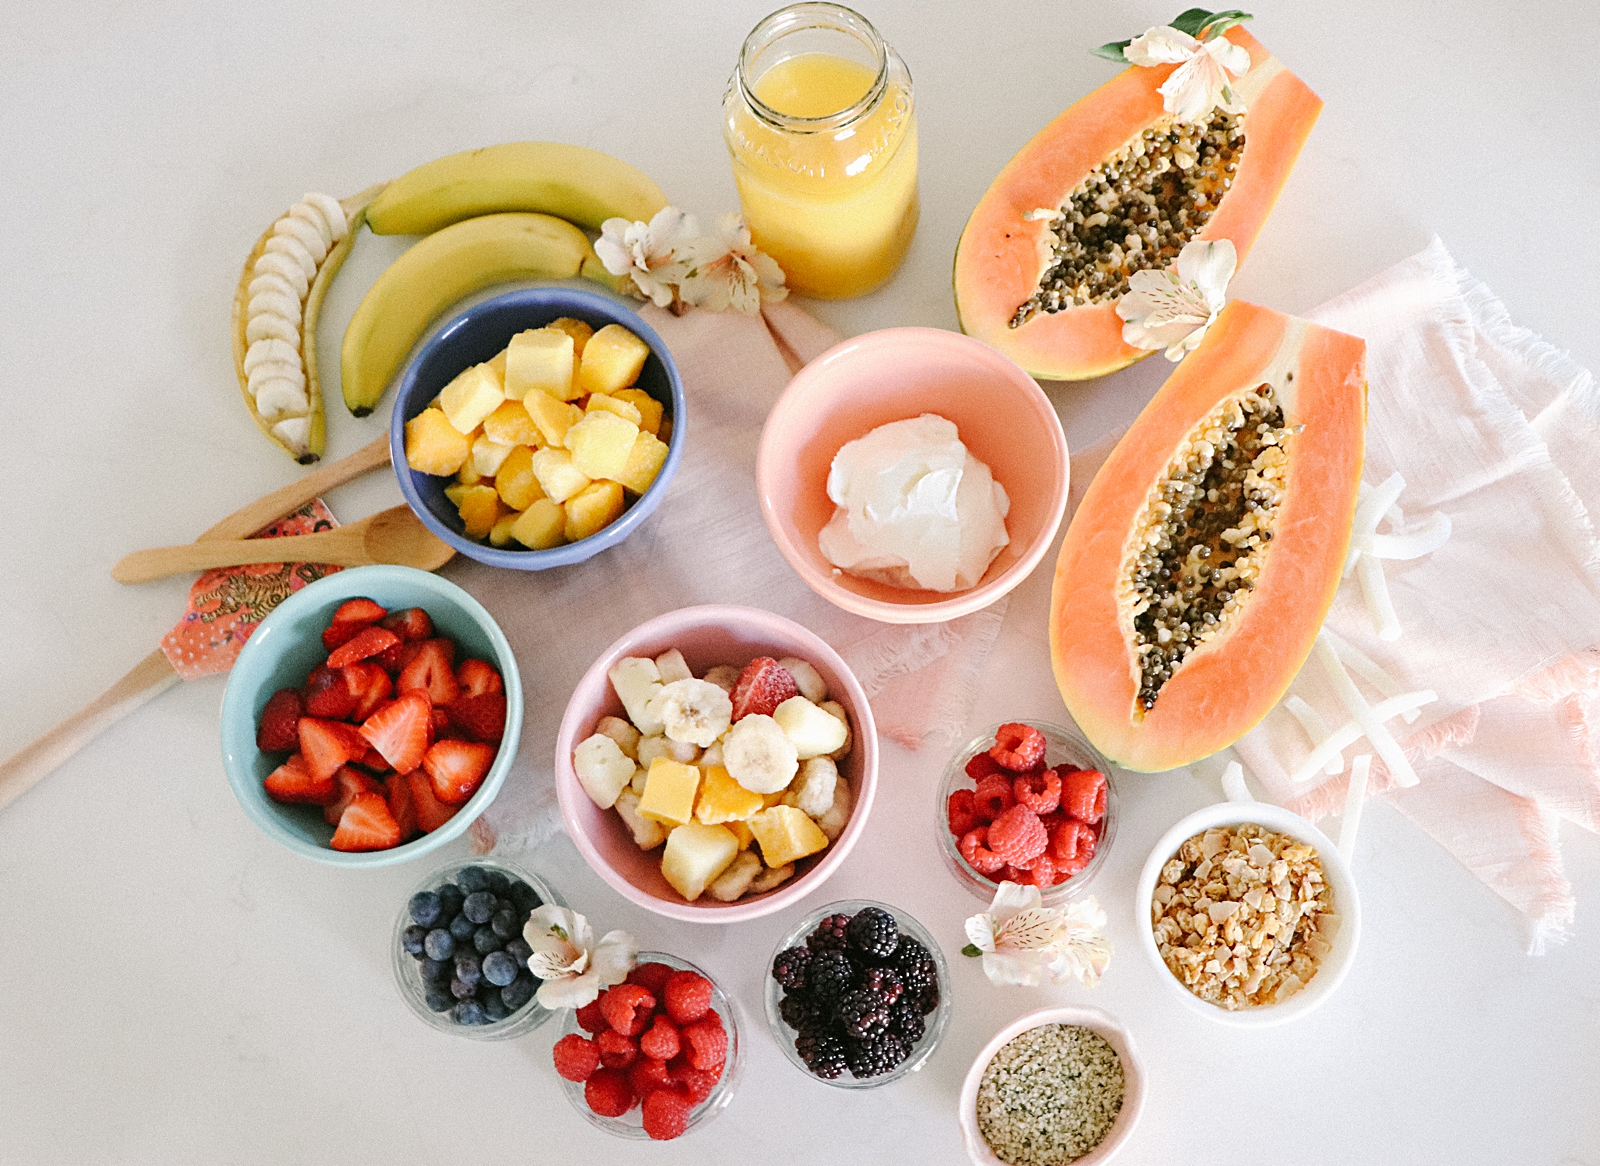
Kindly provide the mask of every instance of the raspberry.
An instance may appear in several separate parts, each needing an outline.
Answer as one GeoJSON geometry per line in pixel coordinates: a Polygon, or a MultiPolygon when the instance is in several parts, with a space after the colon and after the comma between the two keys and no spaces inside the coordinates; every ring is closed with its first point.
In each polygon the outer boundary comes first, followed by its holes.
{"type": "Polygon", "coordinates": [[[653,1090],[644,1100],[642,1110],[643,1128],[650,1138],[657,1140],[669,1140],[680,1136],[687,1128],[689,1116],[692,1106],[687,1096],[670,1086],[653,1090]]]}
{"type": "Polygon", "coordinates": [[[988,844],[991,851],[1013,866],[1029,860],[1043,853],[1049,841],[1045,828],[1036,813],[1024,806],[1015,806],[995,819],[988,829],[988,844]]]}
{"type": "Polygon", "coordinates": [[[1049,852],[1058,863],[1071,861],[1081,856],[1085,863],[1093,854],[1097,840],[1093,829],[1070,817],[1062,823],[1052,836],[1049,852]]]}
{"type": "Polygon", "coordinates": [[[684,1057],[680,1057],[668,1066],[668,1081],[684,1089],[691,1103],[697,1105],[706,1100],[720,1076],[720,1065],[714,1070],[698,1070],[691,1066],[684,1057]]]}
{"type": "Polygon", "coordinates": [[[601,1063],[608,1069],[626,1069],[637,1057],[639,1049],[634,1040],[616,1031],[608,1031],[600,1034],[594,1042],[598,1050],[601,1063]]]}
{"type": "Polygon", "coordinates": [[[1057,881],[1055,865],[1047,850],[1021,864],[1016,865],[1018,876],[1014,881],[1023,886],[1032,885],[1042,890],[1054,885],[1057,881]]]}
{"type": "Polygon", "coordinates": [[[1013,791],[1017,804],[1025,806],[1041,816],[1056,810],[1061,800],[1062,782],[1055,770],[1046,770],[1041,772],[1020,775],[1013,781],[1013,791]]]}
{"type": "Polygon", "coordinates": [[[638,965],[627,975],[626,982],[644,987],[648,991],[659,1001],[666,982],[675,970],[669,965],[656,962],[651,962],[638,965]]]}
{"type": "Polygon", "coordinates": [[[681,1043],[678,1029],[667,1016],[659,1014],[655,1016],[652,1028],[639,1038],[639,1051],[646,1056],[666,1061],[678,1055],[681,1043]]]}
{"type": "Polygon", "coordinates": [[[963,837],[958,844],[958,851],[966,862],[981,874],[991,875],[1001,870],[1005,865],[1005,860],[988,848],[988,826],[978,826],[963,837]]]}
{"type": "Polygon", "coordinates": [[[627,1069],[627,1079],[635,1095],[642,1098],[669,1082],[669,1074],[666,1062],[649,1056],[641,1056],[627,1069]]]}
{"type": "Polygon", "coordinates": [[[1075,770],[1063,775],[1061,805],[1073,817],[1084,823],[1091,825],[1099,822],[1105,813],[1107,794],[1105,776],[1094,770],[1075,770]]]}
{"type": "Polygon", "coordinates": [[[628,1112],[635,1103],[636,1098],[626,1076],[619,1070],[600,1068],[591,1075],[585,1085],[585,1100],[593,1112],[605,1117],[620,1117],[628,1112]]]}
{"type": "Polygon", "coordinates": [[[1089,860],[1087,856],[1080,854],[1069,860],[1056,860],[1057,882],[1063,882],[1081,872],[1088,864],[1089,860]]]}
{"type": "Polygon", "coordinates": [[[979,782],[974,794],[973,812],[978,823],[986,825],[1016,804],[1011,778],[1001,774],[995,774],[985,778],[979,782]]]}
{"type": "Polygon", "coordinates": [[[990,756],[1003,768],[1015,773],[1027,772],[1041,768],[1045,757],[1046,741],[1038,729],[1022,723],[1006,723],[997,730],[995,743],[989,750],[990,756]]]}
{"type": "Polygon", "coordinates": [[[648,1023],[656,1002],[655,997],[646,989],[641,986],[625,982],[607,990],[599,999],[601,1013],[610,1028],[625,1036],[636,1036],[643,1032],[648,1023]]]}
{"type": "Polygon", "coordinates": [[[600,1062],[600,1054],[595,1042],[575,1034],[570,1034],[557,1041],[552,1049],[555,1068],[560,1076],[570,1081],[584,1082],[595,1072],[600,1062]]]}
{"type": "Polygon", "coordinates": [[[843,914],[835,914],[824,918],[806,941],[808,948],[815,950],[842,950],[846,944],[846,934],[850,917],[843,914]]]}
{"type": "Polygon", "coordinates": [[[712,997],[712,986],[709,980],[695,972],[677,971],[668,979],[664,992],[665,1009],[671,1018],[680,1025],[688,1024],[698,1020],[709,1011],[712,997]]]}
{"type": "Polygon", "coordinates": [[[986,750],[975,755],[966,763],[965,772],[975,782],[980,782],[986,777],[1003,772],[1000,767],[986,750]]]}
{"type": "Polygon", "coordinates": [[[599,998],[589,1004],[576,1009],[575,1018],[580,1027],[592,1034],[597,1034],[606,1030],[608,1025],[601,1011],[599,998]]]}
{"type": "Polygon", "coordinates": [[[958,838],[966,834],[977,824],[974,812],[974,796],[972,790],[960,789],[949,794],[947,806],[948,825],[952,834],[958,838]]]}
{"type": "Polygon", "coordinates": [[[728,1045],[727,1034],[718,1015],[709,1009],[703,1018],[683,1028],[680,1033],[680,1038],[684,1045],[686,1057],[691,1067],[701,1070],[708,1070],[725,1062],[728,1045]]]}

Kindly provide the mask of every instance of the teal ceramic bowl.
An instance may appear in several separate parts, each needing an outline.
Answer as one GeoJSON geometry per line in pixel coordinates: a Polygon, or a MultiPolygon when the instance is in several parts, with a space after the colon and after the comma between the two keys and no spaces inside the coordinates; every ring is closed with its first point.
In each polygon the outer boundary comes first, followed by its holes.
{"type": "Polygon", "coordinates": [[[523,696],[517,665],[506,638],[491,615],[463,589],[430,573],[398,565],[346,569],[314,582],[280,603],[261,623],[244,646],[230,674],[221,711],[222,756],[230,784],[245,814],[271,838],[298,854],[330,865],[365,868],[392,865],[420,857],[459,837],[496,797],[514,760],[522,724],[523,696]],[[281,755],[264,753],[255,746],[258,721],[269,697],[280,688],[301,686],[312,668],[327,659],[321,636],[341,602],[364,595],[388,609],[422,607],[431,616],[438,634],[456,641],[459,659],[475,657],[488,661],[502,674],[507,700],[507,721],[498,756],[476,794],[443,826],[406,844],[384,851],[340,852],[328,847],[333,831],[317,806],[279,804],[266,795],[262,781],[281,761],[281,755]]]}

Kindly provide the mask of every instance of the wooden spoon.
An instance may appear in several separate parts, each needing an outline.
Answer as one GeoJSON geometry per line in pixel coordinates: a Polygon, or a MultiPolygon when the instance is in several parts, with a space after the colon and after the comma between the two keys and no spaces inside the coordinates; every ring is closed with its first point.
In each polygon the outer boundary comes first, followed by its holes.
{"type": "Polygon", "coordinates": [[[390,508],[344,527],[308,535],[292,536],[268,540],[216,540],[138,551],[123,558],[112,569],[113,578],[124,583],[146,582],[183,572],[263,562],[263,554],[271,554],[271,561],[300,561],[333,564],[347,567],[380,564],[405,565],[432,572],[453,557],[454,550],[427,530],[407,506],[390,508]]]}

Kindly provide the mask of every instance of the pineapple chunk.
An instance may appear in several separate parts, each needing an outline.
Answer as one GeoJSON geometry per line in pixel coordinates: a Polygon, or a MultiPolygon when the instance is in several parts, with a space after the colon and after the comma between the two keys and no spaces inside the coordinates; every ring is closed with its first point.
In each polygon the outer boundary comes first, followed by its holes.
{"type": "MultiPolygon", "coordinates": [[[[624,657],[616,662],[608,672],[608,677],[631,722],[644,737],[659,736],[664,732],[664,723],[649,711],[651,700],[662,690],[658,668],[653,659],[642,657],[624,657]]],[[[643,739],[636,748],[636,754],[641,763],[648,766],[645,760],[645,744],[643,739]]]]}
{"type": "Polygon", "coordinates": [[[589,478],[616,478],[627,466],[634,443],[640,432],[637,425],[611,412],[600,410],[586,415],[568,430],[564,443],[572,455],[573,464],[589,478]]]}
{"type": "Polygon", "coordinates": [[[507,511],[499,517],[491,528],[488,537],[490,544],[495,547],[507,547],[514,539],[512,528],[516,522],[521,517],[516,511],[507,511]]]}
{"type": "Polygon", "coordinates": [[[507,445],[539,445],[545,442],[543,433],[535,423],[524,404],[517,400],[506,400],[483,421],[484,434],[493,441],[507,445]]]}
{"type": "Polygon", "coordinates": [[[625,464],[620,472],[608,476],[636,494],[644,494],[656,478],[668,455],[669,446],[642,429],[635,439],[625,464]]]}
{"type": "Polygon", "coordinates": [[[510,527],[510,536],[530,549],[539,550],[552,548],[564,544],[565,514],[561,507],[545,498],[539,498],[520,514],[516,516],[510,527]]]}
{"type": "Polygon", "coordinates": [[[542,444],[558,447],[563,446],[567,432],[572,425],[583,417],[583,412],[575,405],[569,404],[543,393],[538,393],[525,398],[522,403],[543,438],[542,444]]]}
{"type": "Polygon", "coordinates": [[[640,798],[637,792],[630,789],[620,792],[613,806],[629,829],[636,844],[643,850],[650,850],[664,842],[667,836],[666,830],[658,822],[641,817],[638,812],[640,798]]]}
{"type": "Polygon", "coordinates": [[[540,487],[550,500],[557,503],[564,502],[589,485],[591,479],[574,466],[571,454],[566,450],[547,447],[532,453],[532,469],[540,487]]]}
{"type": "Polygon", "coordinates": [[[449,488],[446,493],[457,492],[454,498],[466,535],[471,538],[480,539],[487,536],[501,513],[499,495],[493,487],[481,484],[470,486],[458,486],[449,488]]]}
{"type": "Polygon", "coordinates": [[[802,760],[829,754],[844,744],[847,733],[846,725],[804,697],[797,695],[779,704],[772,715],[796,749],[797,756],[802,760]]]}
{"type": "Polygon", "coordinates": [[[848,824],[853,809],[853,794],[847,781],[840,777],[835,784],[833,804],[823,816],[817,819],[817,825],[830,841],[836,840],[848,824]]]}
{"type": "Polygon", "coordinates": [[[829,839],[809,816],[795,807],[779,805],[764,810],[749,819],[749,824],[761,849],[763,859],[768,867],[780,867],[820,851],[828,846],[829,839]]]}
{"type": "Polygon", "coordinates": [[[735,781],[722,766],[706,767],[694,811],[694,819],[704,824],[723,824],[733,821],[744,821],[764,808],[764,797],[746,790],[735,781]]]}
{"type": "Polygon", "coordinates": [[[560,400],[568,400],[580,395],[574,388],[574,344],[571,336],[562,331],[546,327],[527,330],[513,337],[507,350],[505,395],[514,399],[525,399],[530,392],[542,392],[560,400]]]}
{"type": "Polygon", "coordinates": [[[409,467],[419,472],[440,476],[455,474],[466,461],[470,452],[470,441],[450,423],[442,410],[429,408],[406,423],[406,456],[409,467]]]}
{"type": "Polygon", "coordinates": [[[497,474],[506,458],[516,446],[491,439],[486,431],[473,440],[469,463],[480,476],[487,477],[497,474]]]}
{"type": "Polygon", "coordinates": [[[589,396],[584,405],[585,413],[600,411],[611,412],[637,426],[641,426],[642,416],[639,409],[632,403],[621,398],[602,393],[594,393],[589,396]]]}
{"type": "Polygon", "coordinates": [[[723,824],[735,834],[741,850],[747,849],[754,841],[754,835],[745,821],[739,820],[734,820],[723,824]]]}
{"type": "Polygon", "coordinates": [[[575,542],[599,532],[622,514],[625,504],[623,489],[620,484],[612,481],[597,481],[591,483],[565,502],[565,536],[569,542],[575,542]]]}
{"type": "Polygon", "coordinates": [[[503,349],[486,363],[500,376],[503,385],[505,375],[507,360],[507,351],[503,349]]]}
{"type": "Polygon", "coordinates": [[[650,766],[639,808],[640,815],[668,826],[680,826],[692,820],[696,794],[701,779],[699,770],[696,766],[658,757],[650,766]]]}
{"type": "Polygon", "coordinates": [[[740,851],[736,837],[725,826],[692,823],[676,827],[670,832],[662,859],[662,874],[678,893],[691,902],[699,898],[709,884],[731,864],[740,851]]]}
{"type": "Polygon", "coordinates": [[[562,317],[553,321],[546,327],[564,332],[573,339],[575,357],[580,357],[588,340],[594,334],[594,329],[584,321],[569,317],[562,317]]]}
{"type": "Polygon", "coordinates": [[[763,864],[758,856],[747,850],[742,850],[724,872],[711,882],[707,889],[712,898],[722,902],[733,902],[740,898],[763,869],[763,864]]]}
{"type": "Polygon", "coordinates": [[[576,395],[598,392],[613,394],[635,383],[650,352],[648,345],[621,325],[610,324],[596,332],[587,343],[578,370],[576,395]]]}
{"type": "Polygon", "coordinates": [[[457,484],[466,485],[476,485],[483,481],[484,475],[480,474],[474,467],[470,456],[457,473],[456,478],[457,484]]]}
{"type": "Polygon", "coordinates": [[[680,650],[673,648],[656,657],[655,661],[663,684],[668,684],[680,680],[693,679],[693,675],[680,650]]]}
{"type": "Polygon", "coordinates": [[[440,406],[450,424],[462,434],[470,434],[506,399],[501,379],[488,364],[479,364],[466,369],[447,385],[440,395],[440,406]]]}
{"type": "Polygon", "coordinates": [[[544,495],[533,470],[534,451],[525,445],[512,448],[495,476],[495,487],[509,508],[518,511],[525,511],[544,495]]]}
{"type": "Polygon", "coordinates": [[[664,411],[664,405],[642,389],[628,388],[614,393],[614,398],[632,404],[639,412],[641,416],[639,423],[643,430],[658,436],[664,411]]]}
{"type": "Polygon", "coordinates": [[[580,783],[593,802],[601,809],[609,809],[616,801],[621,792],[630,785],[635,766],[611,737],[597,733],[582,741],[574,750],[573,766],[580,783]]]}

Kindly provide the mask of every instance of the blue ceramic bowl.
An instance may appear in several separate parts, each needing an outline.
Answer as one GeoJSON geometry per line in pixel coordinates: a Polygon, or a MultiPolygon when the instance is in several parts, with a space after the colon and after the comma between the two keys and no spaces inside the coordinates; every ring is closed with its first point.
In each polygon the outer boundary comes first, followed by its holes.
{"type": "Polygon", "coordinates": [[[680,463],[685,441],[684,394],[678,371],[664,342],[634,311],[598,293],[565,287],[539,287],[508,292],[468,307],[422,344],[402,374],[391,419],[390,445],[393,464],[405,500],[429,530],[461,554],[490,565],[527,570],[539,570],[581,562],[629,537],[660,504],[680,463]],[[664,405],[664,418],[672,423],[668,457],[651,486],[619,518],[589,538],[551,549],[497,548],[466,536],[455,506],[443,494],[454,479],[411,471],[405,460],[405,424],[429,405],[452,379],[468,367],[492,359],[521,331],[542,326],[562,317],[578,318],[597,329],[612,323],[620,324],[650,345],[651,351],[636,385],[664,405]]]}
{"type": "Polygon", "coordinates": [[[461,835],[495,798],[515,758],[522,723],[523,695],[517,665],[505,636],[489,613],[460,587],[429,573],[403,566],[371,566],[343,570],[314,582],[283,601],[261,622],[244,646],[230,674],[221,711],[222,752],[228,779],[243,810],[265,833],[289,849],[320,862],[346,867],[374,867],[402,863],[426,854],[461,835]],[[507,700],[507,721],[500,751],[478,791],[445,825],[413,841],[382,852],[340,852],[328,847],[334,831],[323,819],[320,806],[278,804],[265,793],[263,779],[284,759],[282,754],[261,752],[255,744],[259,718],[270,696],[280,688],[302,686],[312,668],[327,659],[321,636],[341,602],[363,595],[390,609],[420,607],[428,612],[439,634],[457,643],[459,659],[474,657],[488,661],[502,674],[507,700]]]}

